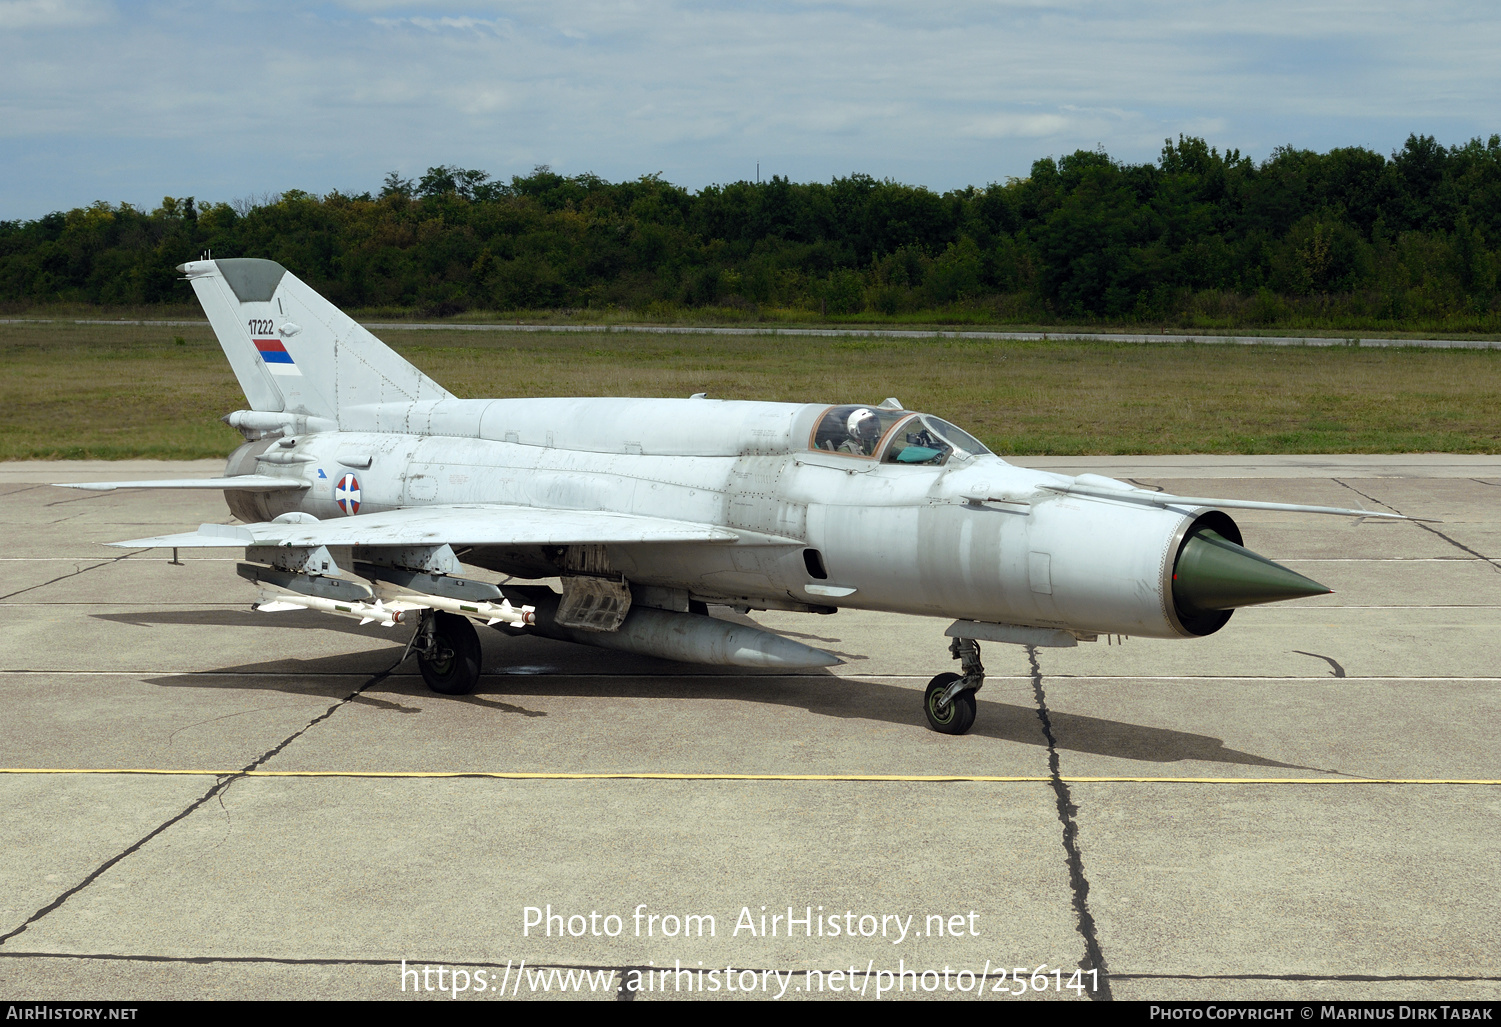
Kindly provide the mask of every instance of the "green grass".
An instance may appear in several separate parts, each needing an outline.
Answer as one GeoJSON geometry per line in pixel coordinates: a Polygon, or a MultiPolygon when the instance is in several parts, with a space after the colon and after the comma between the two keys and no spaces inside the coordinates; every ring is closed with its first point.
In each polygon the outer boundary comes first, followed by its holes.
{"type": "MultiPolygon", "coordinates": [[[[388,343],[457,395],[468,397],[574,395],[685,396],[706,390],[712,397],[800,402],[878,402],[888,395],[966,426],[1001,455],[1040,454],[1410,452],[1497,452],[1501,447],[1501,351],[1110,344],[1106,343],[626,334],[452,333],[394,330],[381,333],[388,343]]],[[[209,328],[85,326],[69,324],[0,324],[0,459],[135,458],[182,459],[225,456],[240,439],[217,418],[246,404],[209,328]]]]}
{"type": "MultiPolygon", "coordinates": [[[[1207,292],[1191,298],[1190,308],[1171,316],[1116,319],[1044,315],[1030,306],[972,301],[887,315],[872,309],[850,314],[822,315],[805,307],[745,306],[692,307],[658,302],[643,310],[609,306],[506,311],[476,309],[446,317],[415,308],[394,306],[348,309],[347,314],[365,323],[403,323],[679,326],[708,325],[779,329],[818,328],[1005,331],[1010,332],[1268,336],[1501,339],[1501,312],[1464,313],[1385,319],[1346,310],[1358,297],[1277,297],[1276,317],[1262,318],[1249,311],[1255,298],[1207,292]]],[[[191,303],[110,307],[80,303],[0,304],[0,317],[69,320],[203,320],[201,307],[191,303]]]]}

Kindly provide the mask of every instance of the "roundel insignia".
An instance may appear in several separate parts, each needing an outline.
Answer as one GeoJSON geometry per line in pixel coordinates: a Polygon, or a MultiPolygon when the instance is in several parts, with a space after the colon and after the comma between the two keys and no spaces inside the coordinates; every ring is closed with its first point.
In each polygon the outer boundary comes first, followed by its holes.
{"type": "Polygon", "coordinates": [[[334,497],[339,507],[348,515],[356,514],[359,509],[361,496],[359,483],[355,475],[347,472],[338,482],[334,491],[334,497]]]}

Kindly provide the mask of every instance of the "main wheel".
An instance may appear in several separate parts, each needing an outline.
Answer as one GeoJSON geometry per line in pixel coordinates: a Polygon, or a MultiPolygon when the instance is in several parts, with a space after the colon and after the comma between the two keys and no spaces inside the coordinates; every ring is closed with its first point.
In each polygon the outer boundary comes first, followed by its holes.
{"type": "Polygon", "coordinates": [[[482,660],[482,650],[475,628],[468,618],[444,612],[435,612],[434,639],[435,652],[431,658],[418,654],[418,663],[421,674],[428,687],[438,693],[449,695],[463,695],[472,691],[479,679],[482,660]]]}
{"type": "Polygon", "coordinates": [[[960,692],[940,711],[938,700],[945,690],[954,682],[960,679],[960,675],[949,672],[938,675],[931,680],[925,691],[924,708],[930,727],[937,732],[955,735],[965,734],[971,727],[976,717],[977,707],[974,691],[969,689],[960,692]]]}

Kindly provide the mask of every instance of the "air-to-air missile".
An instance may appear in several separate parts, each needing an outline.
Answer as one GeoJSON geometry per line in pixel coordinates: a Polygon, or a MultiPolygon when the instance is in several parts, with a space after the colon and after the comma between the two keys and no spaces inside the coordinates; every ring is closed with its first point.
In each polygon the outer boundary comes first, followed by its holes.
{"type": "Polygon", "coordinates": [[[271,260],[221,259],[182,264],[250,405],[225,417],[245,438],[218,479],[77,485],[221,489],[238,525],[203,525],[195,532],[115,543],[127,547],[244,547],[240,573],[281,603],[387,625],[417,621],[410,647],[429,686],[443,693],[469,692],[480,678],[481,651],[473,623],[667,659],[749,667],[814,668],[835,665],[839,657],[752,625],[709,615],[709,606],[831,614],[844,607],[943,617],[960,672],[936,675],[923,699],[933,729],[962,734],[972,723],[983,678],[979,641],[1068,647],[1108,634],[1193,639],[1219,631],[1239,607],[1326,594],[1330,589],[1250,551],[1227,510],[1248,508],[1375,518],[1398,516],[1370,511],[1168,495],[1096,475],[1067,476],[1012,466],[958,426],[890,399],[878,404],[793,404],[684,399],[457,399],[271,260]],[[500,586],[468,576],[467,566],[511,576],[500,586]]]}

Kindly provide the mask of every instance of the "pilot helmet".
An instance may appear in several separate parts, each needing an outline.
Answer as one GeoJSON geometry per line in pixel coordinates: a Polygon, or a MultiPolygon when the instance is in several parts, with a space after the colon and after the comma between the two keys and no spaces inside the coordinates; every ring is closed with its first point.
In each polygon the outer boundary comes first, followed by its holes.
{"type": "Polygon", "coordinates": [[[861,407],[855,410],[848,417],[846,426],[848,434],[852,439],[856,439],[867,443],[872,442],[880,435],[880,425],[878,416],[870,409],[861,407]]]}

